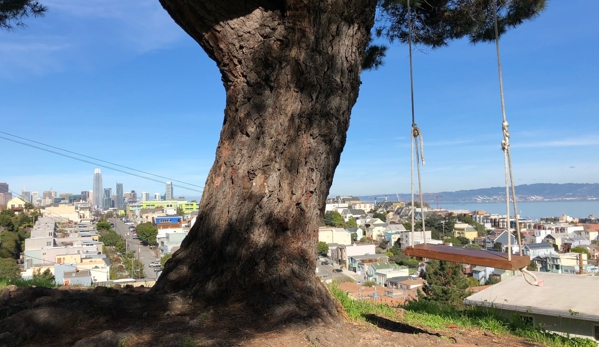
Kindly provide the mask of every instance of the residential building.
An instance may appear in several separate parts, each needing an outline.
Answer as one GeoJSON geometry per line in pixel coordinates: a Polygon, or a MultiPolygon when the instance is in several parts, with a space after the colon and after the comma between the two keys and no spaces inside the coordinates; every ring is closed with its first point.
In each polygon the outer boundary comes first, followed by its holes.
{"type": "Polygon", "coordinates": [[[491,275],[495,269],[491,267],[477,266],[475,266],[472,270],[472,277],[478,280],[481,285],[486,283],[491,275]]]}
{"type": "Polygon", "coordinates": [[[141,194],[141,200],[142,202],[149,201],[150,201],[150,196],[149,192],[147,192],[143,191],[141,194]]]}
{"type": "MultiPolygon", "coordinates": [[[[25,240],[23,278],[30,278],[35,271],[48,269],[55,271],[54,264],[76,263],[76,269],[86,269],[90,271],[89,278],[95,282],[105,281],[109,279],[110,267],[110,260],[102,253],[103,243],[98,241],[99,236],[94,228],[89,229],[88,222],[75,224],[71,223],[64,223],[59,227],[53,218],[43,217],[38,219],[31,231],[31,237],[25,240]]],[[[75,274],[70,277],[82,276],[82,274],[75,274]]]]}
{"type": "Polygon", "coordinates": [[[575,274],[579,272],[582,267],[587,264],[587,254],[583,253],[561,253],[559,254],[551,254],[546,256],[547,263],[546,268],[547,272],[558,273],[575,274]]]}
{"type": "Polygon", "coordinates": [[[567,236],[562,238],[562,242],[561,249],[564,252],[569,252],[572,248],[580,246],[589,245],[591,244],[591,241],[583,236],[579,235],[575,231],[567,236]]]}
{"type": "Polygon", "coordinates": [[[456,223],[455,222],[453,234],[454,232],[454,237],[464,237],[468,239],[472,242],[478,235],[478,234],[477,230],[468,224],[464,223],[456,223]]]}
{"type": "Polygon", "coordinates": [[[45,208],[41,210],[42,215],[49,218],[53,219],[57,222],[65,222],[72,221],[76,223],[80,222],[83,219],[90,219],[90,209],[89,205],[85,204],[69,205],[60,205],[55,207],[51,206],[45,208]]]}
{"type": "Polygon", "coordinates": [[[326,227],[319,227],[319,231],[318,242],[324,242],[328,244],[332,243],[336,243],[342,245],[352,245],[351,235],[348,231],[342,228],[326,227]]]}
{"type": "Polygon", "coordinates": [[[355,272],[363,278],[367,278],[367,270],[371,263],[383,263],[388,262],[388,258],[386,255],[378,254],[365,254],[367,255],[362,255],[348,256],[348,269],[355,272]]]}
{"type": "Polygon", "coordinates": [[[387,274],[390,274],[389,278],[393,277],[404,276],[408,276],[408,271],[407,267],[400,267],[395,264],[391,264],[387,262],[383,262],[379,263],[371,263],[367,268],[367,275],[366,279],[370,281],[374,281],[380,285],[384,285],[387,279],[387,274]]]}
{"type": "Polygon", "coordinates": [[[15,197],[6,202],[6,209],[11,210],[17,214],[19,214],[23,212],[25,207],[26,202],[22,199],[19,197],[15,197]]]}
{"type": "Polygon", "coordinates": [[[529,256],[531,260],[532,259],[538,256],[547,255],[556,253],[553,247],[550,243],[542,242],[544,243],[539,243],[523,245],[523,251],[522,249],[523,254],[529,256]]]}
{"type": "Polygon", "coordinates": [[[352,206],[353,210],[354,209],[362,210],[364,213],[368,213],[374,209],[374,203],[370,202],[360,202],[358,203],[354,203],[352,206]]]}
{"type": "Polygon", "coordinates": [[[90,270],[79,270],[76,263],[72,263],[68,264],[55,264],[53,271],[56,283],[60,285],[70,286],[74,285],[87,286],[91,286],[92,282],[92,276],[90,270]]]}
{"type": "Polygon", "coordinates": [[[331,252],[331,259],[334,263],[338,264],[347,269],[348,269],[349,265],[348,258],[354,256],[372,254],[376,254],[375,248],[376,248],[374,244],[352,244],[350,245],[338,245],[335,252],[331,252]]]}
{"type": "Polygon", "coordinates": [[[365,236],[363,229],[359,227],[355,228],[346,228],[346,231],[351,234],[355,233],[356,235],[356,240],[360,240],[361,238],[365,236]]]}
{"type": "Polygon", "coordinates": [[[325,212],[332,211],[336,212],[340,212],[343,209],[349,208],[349,205],[346,203],[327,203],[325,207],[325,212]]]}
{"type": "MultiPolygon", "coordinates": [[[[379,285],[384,286],[389,278],[400,277],[409,275],[409,269],[404,266],[399,266],[395,264],[388,264],[392,267],[374,268],[374,276],[373,280],[379,285]]],[[[370,266],[373,267],[374,263],[370,266]]]]}
{"type": "Polygon", "coordinates": [[[363,221],[366,217],[366,213],[363,210],[359,209],[345,208],[347,209],[342,209],[340,213],[346,222],[350,220],[352,216],[358,225],[363,225],[363,221]]]}
{"type": "Polygon", "coordinates": [[[409,231],[405,231],[401,233],[400,241],[402,250],[410,246],[424,243],[426,237],[426,243],[437,244],[442,244],[441,240],[433,240],[431,237],[431,230],[428,231],[415,231],[413,232],[409,231]]]}
{"type": "Polygon", "coordinates": [[[464,300],[465,304],[478,306],[485,310],[491,307],[510,320],[515,315],[531,326],[539,327],[547,331],[560,334],[565,336],[586,338],[599,342],[599,301],[593,299],[599,290],[599,276],[567,276],[551,273],[535,272],[535,276],[544,283],[542,287],[531,286],[520,276],[505,279],[501,282],[468,297],[464,300]]]}
{"type": "Polygon", "coordinates": [[[514,253],[518,253],[519,251],[519,247],[518,242],[515,236],[507,231],[505,230],[499,234],[495,240],[495,243],[500,243],[502,246],[502,252],[509,252],[508,248],[511,243],[511,252],[514,253]],[[509,243],[508,240],[508,236],[509,238],[509,243]]]}
{"type": "Polygon", "coordinates": [[[367,218],[364,222],[365,234],[367,238],[371,238],[373,240],[382,240],[385,232],[387,228],[388,224],[377,218],[367,218]]]}
{"type": "Polygon", "coordinates": [[[142,209],[154,209],[159,208],[168,209],[172,209],[176,211],[179,207],[182,209],[184,214],[190,214],[198,211],[198,203],[194,201],[188,202],[189,201],[167,200],[153,200],[149,201],[137,202],[128,204],[127,209],[130,216],[135,215],[139,217],[139,214],[142,209]]]}
{"type": "Polygon", "coordinates": [[[160,193],[154,193],[154,200],[157,201],[161,201],[162,199],[162,197],[160,193]]]}
{"type": "Polygon", "coordinates": [[[168,253],[172,253],[179,249],[180,245],[187,235],[187,232],[170,232],[165,234],[164,238],[157,238],[159,245],[160,250],[163,255],[168,253]]]}

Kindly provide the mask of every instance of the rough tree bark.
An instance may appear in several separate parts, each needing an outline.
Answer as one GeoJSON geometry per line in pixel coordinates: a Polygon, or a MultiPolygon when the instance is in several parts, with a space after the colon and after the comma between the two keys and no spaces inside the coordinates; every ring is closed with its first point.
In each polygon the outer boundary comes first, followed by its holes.
{"type": "Polygon", "coordinates": [[[360,82],[361,62],[374,20],[376,0],[231,0],[211,1],[161,0],[162,5],[182,28],[193,37],[218,65],[226,91],[226,104],[224,121],[214,163],[206,182],[197,220],[181,247],[168,263],[153,290],[158,293],[185,292],[212,305],[239,302],[280,321],[299,319],[336,319],[338,313],[335,304],[315,275],[318,229],[335,170],[345,143],[351,110],[357,99],[360,82]]]}

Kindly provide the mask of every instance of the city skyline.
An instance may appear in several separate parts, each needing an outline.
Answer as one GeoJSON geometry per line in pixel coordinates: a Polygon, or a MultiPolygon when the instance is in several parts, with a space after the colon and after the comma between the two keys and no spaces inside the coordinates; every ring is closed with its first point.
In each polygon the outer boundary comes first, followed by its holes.
{"type": "MultiPolygon", "coordinates": [[[[74,193],[89,189],[89,171],[101,166],[105,183],[114,190],[117,181],[127,190],[165,193],[164,183],[171,180],[178,196],[200,196],[201,192],[185,189],[177,180],[202,186],[212,164],[222,122],[225,95],[218,69],[193,40],[187,36],[155,1],[92,3],[76,3],[60,0],[52,2],[46,17],[27,20],[28,28],[0,34],[0,81],[0,93],[5,96],[0,111],[7,118],[1,131],[19,136],[166,177],[157,181],[143,180],[100,165],[80,162],[2,139],[6,162],[15,164],[4,167],[0,180],[30,191],[56,190],[74,193]],[[168,123],[173,137],[148,136],[168,123]],[[82,134],[81,140],[72,141],[64,134],[82,134]],[[39,102],[28,102],[33,94],[39,102]]],[[[510,129],[516,184],[549,183],[597,183],[599,179],[599,140],[595,134],[599,124],[599,67],[599,42],[595,23],[599,22],[599,3],[579,0],[567,2],[551,2],[538,18],[504,34],[501,43],[507,113],[510,129]]],[[[494,44],[471,45],[463,39],[438,50],[414,50],[416,121],[423,133],[427,166],[423,167],[423,191],[432,192],[502,186],[504,177],[501,143],[501,120],[494,44]]],[[[391,45],[383,68],[363,73],[359,99],[354,107],[347,141],[329,195],[360,195],[410,191],[408,51],[405,46],[391,45]]]]}

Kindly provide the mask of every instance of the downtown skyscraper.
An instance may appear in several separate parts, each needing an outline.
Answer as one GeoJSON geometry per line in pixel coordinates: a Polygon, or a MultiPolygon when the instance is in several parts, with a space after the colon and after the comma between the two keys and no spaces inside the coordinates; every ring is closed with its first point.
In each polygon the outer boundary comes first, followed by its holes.
{"type": "Polygon", "coordinates": [[[98,168],[97,167],[94,171],[93,186],[93,204],[95,208],[100,209],[102,208],[103,204],[103,193],[102,174],[100,169],[98,168]]]}
{"type": "Polygon", "coordinates": [[[116,183],[116,206],[117,210],[120,210],[124,208],[124,199],[123,184],[121,183],[116,183]]]}
{"type": "Polygon", "coordinates": [[[173,200],[173,189],[172,182],[166,182],[166,189],[165,196],[165,200],[173,200]]]}

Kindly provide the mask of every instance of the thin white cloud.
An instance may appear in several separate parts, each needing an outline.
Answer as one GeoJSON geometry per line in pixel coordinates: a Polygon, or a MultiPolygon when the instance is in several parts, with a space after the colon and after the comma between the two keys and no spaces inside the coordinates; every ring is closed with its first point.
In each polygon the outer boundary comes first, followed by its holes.
{"type": "Polygon", "coordinates": [[[541,139],[535,142],[521,143],[516,143],[512,145],[513,147],[528,148],[554,147],[564,147],[587,146],[599,146],[599,137],[586,136],[585,137],[569,138],[565,139],[551,140],[547,140],[541,139]]]}
{"type": "Polygon", "coordinates": [[[177,26],[164,9],[160,5],[158,1],[150,0],[132,2],[112,0],[90,0],[74,2],[70,0],[54,0],[46,3],[50,10],[54,9],[76,17],[87,19],[93,18],[108,19],[117,26],[117,32],[121,34],[120,38],[126,40],[129,48],[134,48],[139,54],[149,51],[166,47],[185,36],[184,32],[177,26]]]}
{"type": "Polygon", "coordinates": [[[44,75],[74,69],[92,70],[148,52],[168,48],[183,39],[186,35],[174,22],[157,1],[130,2],[89,0],[82,1],[52,0],[44,3],[49,9],[46,17],[33,20],[29,23],[30,27],[23,30],[7,33],[0,32],[0,78],[8,79],[19,78],[29,75],[44,75]]]}
{"type": "Polygon", "coordinates": [[[18,77],[20,71],[25,70],[36,75],[42,75],[48,73],[62,70],[64,64],[55,58],[57,54],[63,54],[71,48],[69,44],[60,42],[61,40],[55,37],[40,37],[33,39],[23,39],[18,42],[12,41],[8,41],[0,42],[0,78],[5,78],[10,79],[18,77]]]}

